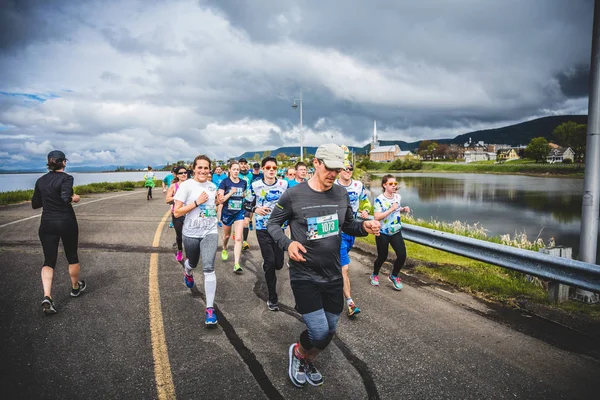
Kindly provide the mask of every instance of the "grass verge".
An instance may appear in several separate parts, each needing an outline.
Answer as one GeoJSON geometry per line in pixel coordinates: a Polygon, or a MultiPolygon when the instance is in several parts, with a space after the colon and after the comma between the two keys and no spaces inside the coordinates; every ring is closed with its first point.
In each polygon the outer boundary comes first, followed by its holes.
{"type": "MultiPolygon", "coordinates": [[[[74,188],[74,193],[81,195],[119,191],[130,191],[136,188],[140,188],[144,187],[144,181],[127,181],[123,182],[110,182],[94,183],[86,185],[76,186],[74,188]]],[[[19,190],[17,191],[0,192],[0,205],[6,205],[19,203],[27,201],[31,201],[33,194],[33,190],[19,190]]],[[[156,186],[160,187],[160,181],[156,180],[156,186]]]]}
{"type": "MultiPolygon", "coordinates": [[[[443,282],[477,297],[515,307],[524,300],[558,308],[564,311],[578,313],[589,318],[600,320],[600,304],[589,305],[573,301],[559,304],[552,303],[547,300],[547,292],[542,282],[536,279],[530,281],[525,274],[425,246],[406,241],[407,253],[413,265],[414,272],[427,278],[443,282]]],[[[372,235],[358,239],[374,246],[376,238],[372,235]]]]}

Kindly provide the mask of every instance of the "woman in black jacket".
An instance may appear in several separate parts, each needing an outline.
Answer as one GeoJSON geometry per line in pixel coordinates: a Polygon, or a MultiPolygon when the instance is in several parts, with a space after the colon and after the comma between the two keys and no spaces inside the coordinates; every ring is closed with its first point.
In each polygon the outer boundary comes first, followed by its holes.
{"type": "Polygon", "coordinates": [[[78,247],[78,226],[76,217],[71,202],[80,202],[80,196],[73,193],[73,177],[64,172],[67,160],[63,151],[53,150],[48,155],[48,165],[49,172],[36,181],[32,202],[32,208],[37,209],[43,207],[39,235],[44,254],[44,262],[41,274],[44,293],[44,299],[42,303],[42,308],[45,314],[53,314],[57,312],[51,293],[55,265],[57,260],[59,240],[62,239],[64,251],[69,265],[69,273],[72,284],[71,297],[77,297],[86,289],[85,281],[79,280],[80,266],[77,253],[78,247]]]}

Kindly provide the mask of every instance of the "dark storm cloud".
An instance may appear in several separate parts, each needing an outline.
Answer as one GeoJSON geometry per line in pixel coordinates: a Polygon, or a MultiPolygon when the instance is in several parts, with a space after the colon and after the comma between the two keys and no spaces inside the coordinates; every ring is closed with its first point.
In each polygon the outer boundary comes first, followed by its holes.
{"type": "Polygon", "coordinates": [[[562,72],[557,76],[562,92],[568,97],[578,98],[579,97],[587,97],[589,92],[589,65],[579,65],[566,72],[562,72]]]}
{"type": "Polygon", "coordinates": [[[48,41],[57,38],[63,38],[66,31],[62,25],[60,15],[65,2],[58,0],[0,0],[0,52],[11,51],[25,47],[30,44],[37,41],[48,41]]]}

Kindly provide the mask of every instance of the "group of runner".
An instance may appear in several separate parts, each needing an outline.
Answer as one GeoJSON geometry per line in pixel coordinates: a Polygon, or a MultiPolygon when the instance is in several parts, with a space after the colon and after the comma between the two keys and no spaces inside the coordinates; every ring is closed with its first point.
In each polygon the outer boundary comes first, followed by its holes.
{"type": "MultiPolygon", "coordinates": [[[[372,207],[362,182],[352,179],[353,167],[342,148],[334,143],[319,146],[311,163],[315,174],[306,181],[308,166],[301,161],[294,166],[294,176],[278,179],[278,164],[274,157],[266,157],[250,171],[246,159],[229,162],[227,175],[220,165],[212,172],[210,159],[204,155],[196,156],[191,167],[192,177],[185,166],[174,167],[172,178],[162,183],[166,202],[170,204],[177,245],[176,260],[184,265],[184,282],[188,288],[193,288],[195,281],[194,272],[201,262],[206,299],[205,326],[214,326],[218,323],[214,308],[217,280],[214,264],[219,245],[218,228],[222,225],[221,258],[225,262],[229,259],[228,242],[231,237],[234,242],[234,273],[244,273],[240,262],[242,249],[249,248],[247,241],[250,222],[255,221],[257,239],[263,259],[263,269],[268,292],[267,308],[272,311],[279,311],[276,272],[284,267],[284,253],[288,251],[290,283],[298,312],[302,315],[306,328],[289,348],[289,376],[293,384],[299,387],[309,384],[317,386],[323,384],[323,377],[314,364],[315,358],[331,341],[336,331],[339,318],[345,306],[349,317],[355,317],[360,311],[351,297],[348,269],[350,262],[348,253],[353,245],[355,236],[376,235],[378,254],[370,280],[372,285],[379,285],[378,272],[387,257],[388,245],[392,245],[398,256],[389,279],[395,289],[400,290],[402,285],[398,274],[406,258],[406,251],[401,233],[400,212],[409,212],[409,207],[400,207],[400,195],[396,193],[397,183],[391,174],[382,178],[383,193],[375,200],[373,219],[368,215],[372,207]]],[[[79,196],[72,194],[73,177],[63,172],[67,161],[62,152],[53,151],[48,156],[50,172],[37,181],[32,204],[34,208],[44,207],[40,235],[45,258],[42,276],[44,287],[43,311],[48,314],[56,312],[50,291],[59,237],[63,239],[72,282],[72,296],[78,296],[86,287],[85,281],[79,280],[79,265],[77,257],[77,224],[71,203],[79,201],[79,196]],[[51,221],[56,218],[64,221],[55,226],[51,221]]],[[[151,186],[146,198],[151,199],[151,186]]]]}

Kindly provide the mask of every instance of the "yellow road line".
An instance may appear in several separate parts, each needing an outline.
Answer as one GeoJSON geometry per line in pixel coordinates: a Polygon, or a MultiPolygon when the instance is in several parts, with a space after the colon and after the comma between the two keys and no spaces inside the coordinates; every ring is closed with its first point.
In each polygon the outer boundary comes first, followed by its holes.
{"type": "MultiPolygon", "coordinates": [[[[156,386],[159,400],[176,398],[174,385],[172,377],[164,329],[159,287],[158,280],[158,253],[152,253],[150,258],[149,281],[149,310],[150,326],[156,386]]],[[[163,217],[156,230],[152,247],[159,247],[160,239],[163,228],[171,213],[169,210],[163,217]]]]}

